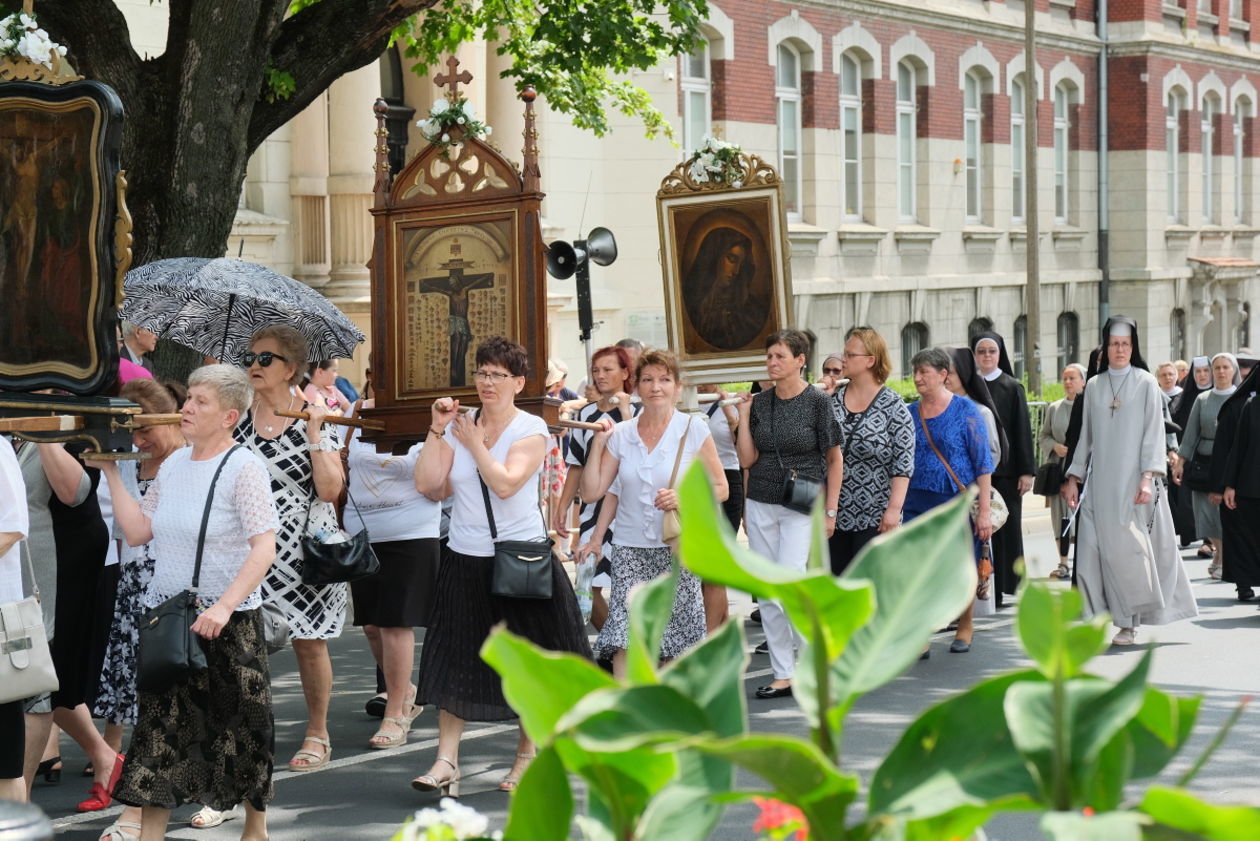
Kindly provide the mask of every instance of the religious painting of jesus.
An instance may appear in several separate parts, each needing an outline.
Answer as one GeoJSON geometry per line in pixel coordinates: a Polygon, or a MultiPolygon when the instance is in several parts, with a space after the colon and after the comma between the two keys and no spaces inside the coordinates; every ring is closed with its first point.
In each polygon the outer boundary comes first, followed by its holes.
{"type": "Polygon", "coordinates": [[[472,387],[474,363],[471,350],[489,335],[514,335],[512,293],[515,277],[513,219],[503,218],[401,229],[401,310],[404,362],[403,393],[437,390],[459,390],[472,387]]]}
{"type": "Polygon", "coordinates": [[[112,251],[115,177],[117,170],[117,129],[111,128],[111,121],[121,121],[121,109],[113,92],[97,83],[78,83],[55,88],[37,84],[9,83],[0,99],[0,218],[0,299],[4,305],[5,349],[0,355],[0,388],[58,387],[85,394],[113,375],[107,370],[115,356],[115,269],[112,251]]]}

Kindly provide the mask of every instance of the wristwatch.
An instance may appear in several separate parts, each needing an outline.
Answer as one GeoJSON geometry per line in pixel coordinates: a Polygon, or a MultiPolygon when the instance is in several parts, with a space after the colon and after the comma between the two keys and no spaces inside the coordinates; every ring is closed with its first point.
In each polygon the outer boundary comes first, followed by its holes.
{"type": "Polygon", "coordinates": [[[829,519],[835,519],[839,512],[835,509],[825,509],[825,516],[829,519]]]}

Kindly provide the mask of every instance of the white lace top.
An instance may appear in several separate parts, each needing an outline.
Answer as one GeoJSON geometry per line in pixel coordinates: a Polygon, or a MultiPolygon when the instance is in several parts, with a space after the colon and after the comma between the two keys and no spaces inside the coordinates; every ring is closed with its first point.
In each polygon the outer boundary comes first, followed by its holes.
{"type": "MultiPolygon", "coordinates": [[[[172,452],[160,468],[157,476],[141,503],[141,511],[152,520],[153,540],[150,545],[155,561],[154,575],[145,596],[145,607],[153,607],[191,586],[201,522],[211,481],[223,455],[202,461],[193,461],[191,447],[172,452]]],[[[261,460],[245,447],[233,452],[219,477],[207,529],[200,576],[199,601],[206,606],[213,604],[234,581],[249,552],[248,538],[279,527],[267,469],[261,460]]],[[[262,606],[257,589],[236,608],[243,611],[262,606]]]]}

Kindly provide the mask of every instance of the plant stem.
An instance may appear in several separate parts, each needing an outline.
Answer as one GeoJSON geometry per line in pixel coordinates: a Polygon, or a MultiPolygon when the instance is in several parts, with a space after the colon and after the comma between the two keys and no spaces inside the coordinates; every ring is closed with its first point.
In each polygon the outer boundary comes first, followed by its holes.
{"type": "Polygon", "coordinates": [[[815,674],[818,721],[816,741],[820,749],[831,762],[838,766],[837,748],[828,720],[828,713],[831,702],[830,695],[830,674],[825,633],[815,605],[807,600],[810,610],[815,642],[811,647],[815,674]]]}
{"type": "Polygon", "coordinates": [[[1067,712],[1066,681],[1061,658],[1057,661],[1052,683],[1052,717],[1054,729],[1052,755],[1052,795],[1053,807],[1060,811],[1071,810],[1071,790],[1069,776],[1070,733],[1068,729],[1067,712]]]}
{"type": "Polygon", "coordinates": [[[1242,699],[1227,719],[1208,746],[1196,761],[1178,781],[1178,787],[1186,787],[1201,770],[1213,754],[1221,745],[1252,699],[1250,695],[1242,699]]]}

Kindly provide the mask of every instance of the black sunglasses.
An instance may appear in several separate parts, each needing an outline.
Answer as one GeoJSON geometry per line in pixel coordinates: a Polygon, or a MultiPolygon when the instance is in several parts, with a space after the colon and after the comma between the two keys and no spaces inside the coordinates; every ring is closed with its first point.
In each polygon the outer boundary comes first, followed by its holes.
{"type": "Polygon", "coordinates": [[[260,353],[247,352],[243,355],[243,360],[245,367],[250,367],[256,362],[263,368],[269,367],[274,360],[279,360],[285,363],[289,361],[285,356],[268,351],[260,353]]]}
{"type": "Polygon", "coordinates": [[[839,368],[824,368],[822,372],[826,375],[843,375],[843,370],[839,368]]]}

